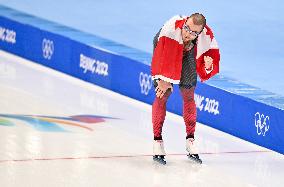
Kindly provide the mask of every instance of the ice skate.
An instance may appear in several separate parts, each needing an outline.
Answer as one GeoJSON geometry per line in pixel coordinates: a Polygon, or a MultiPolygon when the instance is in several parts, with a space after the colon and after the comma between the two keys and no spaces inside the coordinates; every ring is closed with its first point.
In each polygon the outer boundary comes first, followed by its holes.
{"type": "Polygon", "coordinates": [[[186,139],[186,150],[187,150],[189,154],[187,155],[189,159],[197,163],[202,164],[202,160],[199,157],[197,148],[195,143],[193,142],[195,141],[194,138],[190,138],[186,139]]]}
{"type": "Polygon", "coordinates": [[[154,140],[153,145],[153,154],[154,152],[153,160],[159,163],[164,165],[166,164],[165,157],[166,154],[165,153],[164,147],[163,140],[154,140]]]}

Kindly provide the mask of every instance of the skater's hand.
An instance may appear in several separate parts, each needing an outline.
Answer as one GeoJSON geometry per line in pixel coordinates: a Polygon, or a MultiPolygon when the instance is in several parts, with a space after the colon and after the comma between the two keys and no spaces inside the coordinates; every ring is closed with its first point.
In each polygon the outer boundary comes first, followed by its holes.
{"type": "Polygon", "coordinates": [[[157,81],[158,85],[155,90],[156,94],[156,95],[158,98],[162,98],[166,92],[170,87],[171,91],[173,91],[173,87],[172,87],[171,83],[161,80],[159,80],[157,81]]]}
{"type": "Polygon", "coordinates": [[[204,56],[205,68],[206,69],[211,69],[212,67],[213,59],[209,56],[204,56]]]}

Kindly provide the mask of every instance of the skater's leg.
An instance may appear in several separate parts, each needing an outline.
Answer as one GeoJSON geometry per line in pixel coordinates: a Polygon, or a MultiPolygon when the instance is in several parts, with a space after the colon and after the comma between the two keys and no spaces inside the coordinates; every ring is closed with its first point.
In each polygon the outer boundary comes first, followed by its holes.
{"type": "Polygon", "coordinates": [[[196,107],[194,99],[194,93],[195,87],[190,87],[192,88],[180,88],[183,100],[183,116],[186,128],[187,139],[188,138],[194,138],[194,134],[196,125],[196,107]]]}
{"type": "Polygon", "coordinates": [[[162,98],[160,98],[156,97],[152,106],[152,122],[153,126],[154,140],[162,140],[162,129],[166,114],[166,104],[169,97],[171,93],[170,89],[169,91],[168,89],[162,98]]]}
{"type": "MultiPolygon", "coordinates": [[[[156,97],[153,103],[152,108],[152,116],[153,132],[154,136],[153,149],[153,160],[158,162],[162,164],[166,164],[165,157],[166,153],[165,153],[163,141],[162,136],[162,129],[166,114],[166,104],[169,97],[171,93],[171,89],[168,89],[161,99],[157,97],[156,97]]],[[[155,88],[157,85],[158,84],[154,82],[155,88]]]]}
{"type": "Polygon", "coordinates": [[[194,136],[196,124],[196,107],[194,99],[194,93],[195,87],[191,87],[189,88],[180,88],[183,100],[183,116],[186,127],[186,135],[187,133],[186,140],[186,149],[188,152],[189,153],[188,158],[196,162],[201,164],[202,162],[203,161],[199,158],[197,146],[196,145],[194,136]]]}

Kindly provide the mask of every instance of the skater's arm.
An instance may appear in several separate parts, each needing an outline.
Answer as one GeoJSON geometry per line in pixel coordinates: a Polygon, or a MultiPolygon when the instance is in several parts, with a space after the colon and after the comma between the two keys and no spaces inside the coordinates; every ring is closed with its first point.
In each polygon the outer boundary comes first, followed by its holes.
{"type": "Polygon", "coordinates": [[[205,68],[208,72],[209,71],[211,70],[212,72],[213,66],[212,68],[213,60],[210,56],[204,56],[205,68]]]}
{"type": "Polygon", "coordinates": [[[165,94],[168,89],[170,89],[172,92],[173,90],[172,84],[163,80],[159,80],[157,81],[158,85],[155,90],[156,94],[156,95],[158,98],[162,98],[164,94],[165,94]]]}
{"type": "MultiPolygon", "coordinates": [[[[156,94],[156,95],[158,98],[162,98],[165,93],[168,89],[171,89],[172,91],[173,88],[171,84],[172,83],[167,82],[163,80],[158,80],[156,81],[158,85],[155,90],[156,94]]],[[[153,49],[154,51],[157,45],[158,39],[161,29],[160,29],[158,33],[155,36],[153,40],[153,49]]]]}

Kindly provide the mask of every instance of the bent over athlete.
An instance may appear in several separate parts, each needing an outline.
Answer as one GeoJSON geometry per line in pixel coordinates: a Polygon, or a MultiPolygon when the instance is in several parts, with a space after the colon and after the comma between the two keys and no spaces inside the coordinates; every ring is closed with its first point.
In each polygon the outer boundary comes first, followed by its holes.
{"type": "MultiPolygon", "coordinates": [[[[152,106],[152,119],[154,138],[153,150],[154,154],[153,159],[164,164],[167,162],[164,159],[165,153],[162,135],[162,130],[166,114],[166,103],[173,90],[173,84],[179,84],[180,89],[183,101],[183,116],[186,128],[186,149],[189,153],[189,157],[200,163],[203,162],[199,158],[195,143],[195,136],[194,136],[196,124],[196,107],[194,99],[194,92],[197,81],[197,69],[196,58],[198,37],[204,29],[206,25],[206,19],[202,14],[196,13],[188,17],[176,16],[172,18],[167,22],[165,24],[156,35],[153,42],[154,46],[154,51],[151,68],[152,76],[155,88],[156,96],[152,106]]],[[[214,75],[213,58],[219,55],[211,51],[211,55],[205,56],[206,54],[202,56],[203,70],[208,78],[214,75]]]]}

